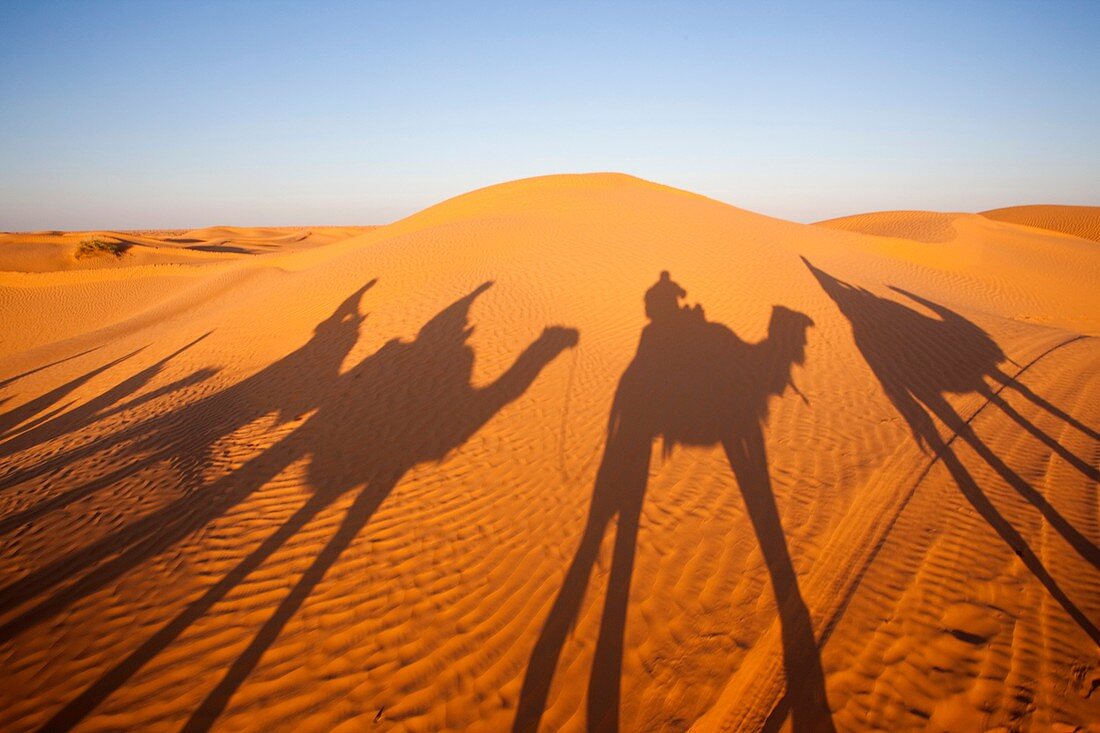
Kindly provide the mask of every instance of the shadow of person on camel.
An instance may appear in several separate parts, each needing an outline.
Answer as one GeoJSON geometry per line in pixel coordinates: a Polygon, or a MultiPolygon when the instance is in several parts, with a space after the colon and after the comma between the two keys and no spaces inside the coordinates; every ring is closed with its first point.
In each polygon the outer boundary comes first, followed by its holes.
{"type": "Polygon", "coordinates": [[[783,396],[791,382],[791,367],[803,363],[806,331],[813,323],[808,316],[781,306],[773,307],[767,337],[758,343],[746,343],[725,325],[707,321],[701,306],[681,306],[686,291],[664,271],[643,298],[649,323],[642,331],[636,355],[620,379],[611,410],[604,453],[597,474],[589,516],[580,544],[532,653],[526,673],[513,731],[533,731],[538,728],[561,651],[577,618],[599,548],[612,520],[617,518],[613,558],[588,691],[587,724],[588,730],[618,731],[624,634],[639,523],[646,490],[653,442],[660,436],[666,455],[677,444],[693,446],[721,445],[729,460],[770,574],[781,626],[788,693],[780,708],[789,710],[795,731],[828,731],[833,729],[825,693],[824,678],[808,609],[800,592],[770,484],[763,429],[771,396],[783,396]]]}
{"type": "Polygon", "coordinates": [[[220,478],[194,485],[177,499],[91,544],[0,589],[27,608],[0,626],[0,640],[24,633],[170,550],[244,502],[296,462],[305,459],[307,497],[296,510],[222,576],[63,707],[45,725],[46,730],[71,730],[293,539],[320,514],[350,494],[338,524],[298,577],[287,579],[288,588],[261,624],[248,629],[251,639],[189,717],[182,731],[209,730],[279,635],[405,475],[419,464],[441,461],[467,442],[507,405],[519,399],[561,352],[578,344],[577,330],[549,325],[491,383],[473,384],[475,353],[470,341],[470,307],[493,283],[483,283],[429,319],[412,340],[393,339],[346,371],[340,366],[360,335],[360,299],[373,281],[352,294],[318,327],[309,343],[259,373],[175,413],[146,421],[134,436],[157,448],[146,461],[173,461],[206,455],[215,439],[275,409],[283,422],[308,413],[272,445],[220,478]],[[197,436],[178,436],[182,427],[197,436]]]}

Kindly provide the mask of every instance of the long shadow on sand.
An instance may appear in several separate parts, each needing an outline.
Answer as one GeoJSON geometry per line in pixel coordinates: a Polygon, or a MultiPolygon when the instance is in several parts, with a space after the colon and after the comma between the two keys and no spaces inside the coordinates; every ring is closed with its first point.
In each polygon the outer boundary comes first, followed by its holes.
{"type": "Polygon", "coordinates": [[[16,382],[36,373],[46,370],[58,365],[91,353],[102,347],[96,346],[71,355],[25,371],[0,380],[0,388],[5,388],[11,384],[16,382]]]}
{"type": "Polygon", "coordinates": [[[654,440],[661,436],[667,453],[674,445],[722,445],[728,458],[768,568],[778,608],[788,692],[780,708],[789,710],[795,731],[832,731],[820,658],[808,609],[801,595],[771,487],[763,432],[770,397],[783,395],[791,383],[791,367],[803,362],[806,331],[813,324],[808,316],[779,306],[773,308],[767,339],[753,345],[743,341],[726,326],[706,320],[701,307],[681,307],[679,300],[687,294],[665,272],[644,297],[649,324],[643,329],[635,357],[622,376],[612,404],[605,449],[598,471],[585,532],[528,663],[513,731],[536,731],[543,714],[554,672],[570,629],[575,624],[598,550],[612,520],[617,519],[612,565],[588,691],[587,729],[613,732],[619,728],[620,683],[627,607],[637,537],[654,440]]]}
{"type": "MultiPolygon", "coordinates": [[[[8,433],[8,437],[0,440],[0,459],[34,448],[103,420],[115,414],[125,412],[204,381],[216,374],[216,369],[200,369],[179,379],[128,400],[149,383],[174,359],[206,338],[208,332],[79,406],[68,410],[69,404],[42,414],[40,405],[30,408],[37,400],[27,403],[28,411],[8,433]]],[[[11,513],[0,518],[0,537],[40,517],[69,505],[99,489],[99,482],[91,482],[81,486],[79,490],[63,492],[23,510],[11,513]]],[[[124,361],[125,357],[97,368],[51,392],[70,391],[103,371],[124,361]]],[[[0,487],[13,485],[4,477],[0,477],[0,487]]]]}
{"type": "MultiPolygon", "coordinates": [[[[183,495],[91,544],[55,560],[0,589],[0,613],[6,613],[61,586],[54,593],[0,626],[1,642],[53,617],[76,601],[114,581],[145,560],[165,550],[247,498],[257,486],[234,472],[211,484],[203,486],[202,471],[211,462],[213,445],[271,412],[281,425],[321,404],[339,376],[339,367],[357,340],[362,319],[357,310],[357,302],[373,281],[349,297],[330,317],[317,326],[311,339],[302,347],[250,377],[175,410],[153,416],[1,477],[0,487],[42,479],[94,456],[113,450],[106,473],[68,488],[19,513],[26,522],[60,509],[159,464],[167,464],[182,475],[183,495]]],[[[10,532],[19,517],[4,518],[3,528],[10,532]]],[[[260,476],[253,464],[252,475],[260,476]]]]}
{"type": "Polygon", "coordinates": [[[916,441],[944,462],[964,497],[1020,558],[1025,565],[1092,640],[1100,644],[1100,632],[1092,621],[1069,599],[1022,536],[996,508],[937,429],[932,417],[939,419],[950,432],[964,441],[1010,486],[1043,516],[1047,523],[1093,567],[1100,567],[1100,550],[1067,521],[1046,498],[993,452],[945,398],[946,393],[977,393],[1092,481],[1100,480],[1100,473],[1020,414],[986,381],[987,377],[1004,388],[1011,388],[1039,407],[1092,438],[1100,438],[1096,431],[1088,428],[1000,369],[1007,357],[988,334],[967,319],[945,307],[898,288],[891,289],[933,312],[938,319],[830,276],[804,259],[805,264],[851,324],[855,343],[893,405],[907,423],[916,441]]]}
{"type": "MultiPolygon", "coordinates": [[[[348,298],[299,350],[243,381],[181,409],[127,429],[122,438],[140,458],[90,483],[99,488],[163,460],[200,468],[217,440],[274,411],[283,423],[303,420],[267,450],[219,479],[203,485],[197,471],[185,472],[192,485],[182,496],[95,543],[55,561],[0,590],[0,612],[35,603],[0,627],[0,641],[24,632],[164,552],[242,502],[291,464],[306,457],[310,497],[279,527],[223,577],[56,714],[45,727],[59,731],[74,727],[327,507],[349,491],[355,494],[337,529],[185,725],[185,730],[205,730],[214,722],[280,632],[405,473],[419,463],[441,459],[468,440],[504,406],[521,396],[550,361],[577,342],[577,332],[563,327],[548,327],[497,380],[481,388],[470,384],[475,355],[467,343],[469,306],[492,284],[486,282],[430,319],[411,343],[394,339],[343,374],[339,368],[358,338],[362,317],[357,305],[372,281],[348,298]]],[[[51,470],[106,446],[93,444],[72,455],[53,458],[31,472],[51,470]]],[[[86,486],[71,490],[86,495],[86,486]]]]}
{"type": "MultiPolygon", "coordinates": [[[[44,423],[63,411],[69,404],[62,402],[67,396],[95,377],[131,359],[144,349],[140,348],[99,366],[27,402],[0,415],[0,439],[7,438],[44,423]]],[[[38,370],[33,370],[23,375],[19,375],[7,381],[12,381],[38,370]]],[[[63,358],[54,364],[61,363],[68,360],[63,358]]],[[[75,358],[82,354],[78,354],[69,358],[75,358]]],[[[41,369],[48,368],[51,364],[41,369]]]]}

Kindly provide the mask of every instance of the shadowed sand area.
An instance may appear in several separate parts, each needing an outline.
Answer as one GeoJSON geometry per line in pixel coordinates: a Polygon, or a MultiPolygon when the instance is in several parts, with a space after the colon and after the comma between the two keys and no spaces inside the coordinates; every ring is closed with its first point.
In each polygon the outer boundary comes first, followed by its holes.
{"type": "Polygon", "coordinates": [[[602,174],[526,179],[471,192],[384,227],[289,230],[214,228],[187,232],[2,235],[0,254],[0,729],[347,730],[468,731],[1048,730],[1095,724],[1100,698],[1100,355],[1096,210],[1041,207],[990,213],[882,212],[809,225],[785,222],[625,175],[602,174]],[[68,250],[90,235],[130,237],[122,257],[76,262],[68,250]]]}

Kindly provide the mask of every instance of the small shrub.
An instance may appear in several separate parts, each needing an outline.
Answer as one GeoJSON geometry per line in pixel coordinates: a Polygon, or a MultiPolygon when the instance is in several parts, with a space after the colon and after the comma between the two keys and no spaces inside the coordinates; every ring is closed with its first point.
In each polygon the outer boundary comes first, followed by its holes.
{"type": "Polygon", "coordinates": [[[119,258],[126,252],[129,246],[121,242],[114,242],[105,240],[97,237],[89,239],[82,240],[75,254],[77,259],[109,254],[119,258]]]}

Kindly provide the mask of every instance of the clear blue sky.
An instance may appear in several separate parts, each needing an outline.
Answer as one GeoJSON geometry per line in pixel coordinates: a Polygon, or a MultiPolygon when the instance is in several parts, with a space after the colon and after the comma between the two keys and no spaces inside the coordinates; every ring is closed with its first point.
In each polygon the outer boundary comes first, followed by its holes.
{"type": "Polygon", "coordinates": [[[0,2],[0,229],[184,227],[214,225],[385,223],[450,196],[491,183],[545,173],[615,170],[697,191],[745,208],[803,221],[878,209],[973,210],[1024,203],[1100,204],[1100,2],[606,3],[361,2],[0,2]]]}

